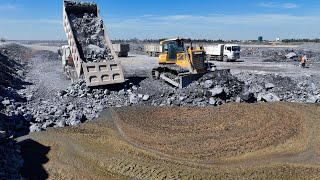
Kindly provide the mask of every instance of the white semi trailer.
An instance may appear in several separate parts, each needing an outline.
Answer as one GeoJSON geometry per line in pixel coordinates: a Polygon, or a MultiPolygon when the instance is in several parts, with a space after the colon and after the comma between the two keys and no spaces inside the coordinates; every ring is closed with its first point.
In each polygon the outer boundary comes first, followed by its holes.
{"type": "Polygon", "coordinates": [[[226,62],[231,61],[235,61],[239,59],[240,57],[240,46],[236,44],[219,44],[217,45],[211,45],[205,46],[203,47],[206,52],[207,55],[210,60],[224,61],[226,62]]]}
{"type": "Polygon", "coordinates": [[[145,52],[150,56],[154,57],[158,57],[161,52],[162,54],[163,50],[163,49],[161,45],[157,44],[147,44],[145,45],[144,46],[144,52],[145,52]]]}

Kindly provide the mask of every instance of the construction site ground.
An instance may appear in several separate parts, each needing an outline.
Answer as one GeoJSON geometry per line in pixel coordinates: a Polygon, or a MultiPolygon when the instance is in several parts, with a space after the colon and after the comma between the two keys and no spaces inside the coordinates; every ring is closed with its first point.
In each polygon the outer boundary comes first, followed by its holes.
{"type": "Polygon", "coordinates": [[[61,179],[246,179],[250,178],[269,179],[315,179],[320,176],[319,151],[319,133],[320,105],[310,105],[279,103],[271,104],[230,104],[214,108],[170,108],[136,107],[109,109],[105,110],[99,120],[78,126],[59,129],[51,129],[46,132],[34,133],[19,139],[22,145],[23,156],[26,162],[22,174],[26,177],[32,179],[38,178],[61,179]],[[33,158],[35,154],[39,156],[37,160],[33,158]]]}
{"type": "MultiPolygon", "coordinates": [[[[217,65],[217,69],[230,69],[232,74],[237,74],[243,72],[251,72],[254,74],[268,74],[273,73],[278,75],[289,76],[297,76],[320,75],[320,73],[318,70],[320,66],[320,62],[312,63],[313,67],[305,68],[301,68],[299,62],[293,62],[295,61],[289,62],[264,62],[258,57],[244,57],[234,62],[208,61],[217,65]]],[[[140,55],[130,54],[128,58],[120,58],[126,72],[130,74],[135,73],[139,70],[149,73],[149,70],[156,66],[157,66],[158,58],[156,57],[150,57],[146,55],[140,55]]]]}
{"type": "MultiPolygon", "coordinates": [[[[45,131],[32,133],[28,135],[17,138],[21,147],[21,153],[25,162],[21,174],[27,179],[187,179],[316,179],[320,177],[320,142],[319,138],[320,132],[320,104],[290,103],[286,102],[270,103],[263,103],[259,102],[252,104],[233,102],[214,107],[182,107],[124,106],[117,108],[115,105],[102,111],[99,118],[76,126],[70,126],[62,128],[49,128],[45,131]]],[[[33,98],[28,105],[41,105],[45,109],[49,103],[47,99],[56,99],[58,92],[67,88],[71,83],[62,74],[61,62],[56,53],[60,46],[56,45],[30,44],[25,46],[33,49],[25,81],[33,83],[25,89],[21,90],[24,94],[33,93],[33,98]]],[[[238,74],[242,72],[257,74],[277,74],[294,78],[305,77],[320,77],[320,60],[306,65],[310,68],[302,69],[297,61],[279,62],[265,62],[259,57],[251,56],[242,58],[236,62],[212,62],[220,69],[230,69],[232,74],[238,74]]],[[[158,65],[157,58],[133,52],[127,58],[120,58],[126,77],[132,77],[147,78],[151,76],[151,69],[158,65]]],[[[150,89],[143,87],[148,91],[171,87],[164,83],[150,78],[145,83],[150,83],[150,89]]],[[[291,48],[282,46],[278,48],[291,48]]]]}

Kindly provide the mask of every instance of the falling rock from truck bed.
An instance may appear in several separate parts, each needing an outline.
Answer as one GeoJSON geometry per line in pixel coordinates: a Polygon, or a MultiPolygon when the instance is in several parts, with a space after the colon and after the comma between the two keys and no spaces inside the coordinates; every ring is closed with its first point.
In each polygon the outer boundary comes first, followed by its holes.
{"type": "Polygon", "coordinates": [[[108,46],[105,40],[104,35],[103,23],[102,19],[93,14],[83,13],[85,14],[76,14],[78,15],[73,14],[69,15],[70,22],[75,35],[76,41],[78,41],[79,46],[80,56],[82,56],[83,60],[87,62],[100,62],[108,60],[113,60],[114,58],[112,54],[111,55],[111,50],[108,46]]]}

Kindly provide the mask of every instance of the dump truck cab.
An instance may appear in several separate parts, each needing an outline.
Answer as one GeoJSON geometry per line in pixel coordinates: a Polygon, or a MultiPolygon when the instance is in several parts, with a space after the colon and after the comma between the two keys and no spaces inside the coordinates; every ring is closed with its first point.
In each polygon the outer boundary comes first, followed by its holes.
{"type": "Polygon", "coordinates": [[[241,49],[239,45],[235,44],[225,44],[224,47],[224,55],[228,57],[229,60],[236,60],[240,58],[240,51],[241,49]]]}

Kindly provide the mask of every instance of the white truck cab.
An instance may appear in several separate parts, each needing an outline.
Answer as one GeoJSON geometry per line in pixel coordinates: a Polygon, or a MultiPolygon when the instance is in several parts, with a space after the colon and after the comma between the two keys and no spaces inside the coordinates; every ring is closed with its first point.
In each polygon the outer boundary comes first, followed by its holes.
{"type": "MultiPolygon", "coordinates": [[[[228,60],[226,61],[232,60],[230,61],[234,61],[240,58],[240,51],[241,49],[239,45],[235,44],[225,44],[224,47],[224,51],[223,55],[228,57],[228,60]]],[[[224,61],[226,60],[224,59],[223,59],[224,61]]]]}
{"type": "Polygon", "coordinates": [[[210,59],[211,60],[226,61],[224,62],[231,61],[235,61],[240,58],[240,46],[236,44],[217,44],[219,45],[214,45],[204,46],[206,53],[210,59]]]}

